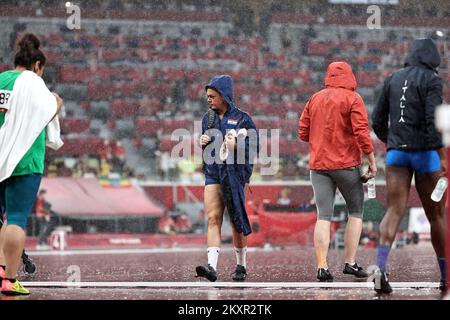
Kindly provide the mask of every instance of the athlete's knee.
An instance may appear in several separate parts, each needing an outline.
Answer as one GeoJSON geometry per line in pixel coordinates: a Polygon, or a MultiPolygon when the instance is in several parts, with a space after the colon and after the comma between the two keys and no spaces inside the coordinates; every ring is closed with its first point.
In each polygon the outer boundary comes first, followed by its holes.
{"type": "Polygon", "coordinates": [[[211,226],[219,226],[219,228],[222,224],[222,218],[218,215],[211,215],[209,216],[208,217],[208,225],[211,226]]]}
{"type": "Polygon", "coordinates": [[[12,223],[13,224],[10,223],[5,229],[4,241],[4,245],[9,246],[13,246],[25,240],[26,235],[25,234],[24,228],[16,224],[12,223]]]}
{"type": "Polygon", "coordinates": [[[363,218],[363,213],[361,212],[351,212],[353,213],[349,213],[349,217],[361,219],[363,218]]]}
{"type": "Polygon", "coordinates": [[[321,220],[329,222],[331,222],[331,221],[333,214],[332,212],[328,213],[323,213],[317,214],[317,219],[318,221],[321,220]]]}

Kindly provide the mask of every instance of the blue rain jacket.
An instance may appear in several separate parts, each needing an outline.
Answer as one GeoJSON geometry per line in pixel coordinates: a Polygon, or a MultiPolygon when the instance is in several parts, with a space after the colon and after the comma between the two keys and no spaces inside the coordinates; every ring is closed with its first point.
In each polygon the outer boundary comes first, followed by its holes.
{"type": "MultiPolygon", "coordinates": [[[[234,151],[235,161],[226,161],[221,163],[205,164],[203,168],[204,174],[215,178],[219,180],[224,198],[225,205],[236,230],[240,233],[247,235],[252,232],[251,228],[245,207],[245,198],[244,187],[246,183],[249,183],[253,168],[250,157],[255,156],[259,149],[259,138],[257,134],[255,139],[245,138],[245,163],[241,164],[236,164],[236,158],[237,150],[234,151]]],[[[213,78],[210,83],[206,86],[206,91],[209,87],[219,92],[228,104],[228,108],[222,119],[216,114],[213,128],[220,130],[222,136],[211,136],[211,143],[222,145],[226,132],[233,128],[237,131],[241,128],[257,130],[255,125],[250,115],[236,107],[233,102],[233,83],[231,77],[227,75],[221,75],[213,78]]],[[[202,134],[205,134],[208,126],[208,112],[203,116],[202,123],[202,134]]],[[[211,155],[215,156],[214,150],[211,155]]]]}

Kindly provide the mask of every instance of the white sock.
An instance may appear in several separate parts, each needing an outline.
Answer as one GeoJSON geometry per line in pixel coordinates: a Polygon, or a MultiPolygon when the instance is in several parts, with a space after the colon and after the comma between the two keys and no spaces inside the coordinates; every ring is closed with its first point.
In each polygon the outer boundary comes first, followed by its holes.
{"type": "Polygon", "coordinates": [[[245,267],[246,269],[246,257],[247,247],[239,248],[234,247],[237,261],[238,266],[239,265],[241,265],[245,267]]]}
{"type": "Polygon", "coordinates": [[[220,248],[218,247],[209,247],[207,248],[208,264],[210,265],[215,269],[213,270],[217,270],[217,263],[220,250],[220,248]]]}

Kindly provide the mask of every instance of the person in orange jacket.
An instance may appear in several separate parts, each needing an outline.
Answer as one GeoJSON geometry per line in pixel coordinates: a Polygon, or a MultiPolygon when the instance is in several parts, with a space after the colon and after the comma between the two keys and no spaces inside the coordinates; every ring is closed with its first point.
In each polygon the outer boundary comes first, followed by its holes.
{"type": "Polygon", "coordinates": [[[362,228],[362,222],[364,195],[362,177],[360,169],[363,153],[368,157],[369,165],[368,172],[363,175],[365,179],[374,178],[377,172],[373,147],[371,142],[367,111],[360,95],[355,92],[357,85],[356,79],[349,64],[345,62],[333,62],[328,67],[325,82],[326,88],[314,94],[307,103],[301,115],[299,122],[299,138],[309,143],[310,149],[310,173],[317,209],[317,220],[314,232],[314,243],[318,266],[317,275],[318,281],[333,281],[333,277],[327,266],[327,256],[330,239],[331,218],[333,214],[336,186],[345,199],[349,214],[345,235],[345,262],[343,273],[353,275],[359,278],[368,277],[367,273],[356,263],[356,255],[362,228]]]}

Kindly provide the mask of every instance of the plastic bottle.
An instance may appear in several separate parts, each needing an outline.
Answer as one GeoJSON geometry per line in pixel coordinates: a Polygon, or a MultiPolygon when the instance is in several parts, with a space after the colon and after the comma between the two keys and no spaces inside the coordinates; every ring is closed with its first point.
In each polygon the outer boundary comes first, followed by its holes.
{"type": "Polygon", "coordinates": [[[368,194],[368,198],[371,199],[377,198],[376,197],[376,185],[375,178],[372,178],[367,181],[368,188],[367,186],[368,194]]]}
{"type": "Polygon", "coordinates": [[[445,177],[441,177],[438,181],[431,195],[431,199],[436,202],[439,202],[442,198],[448,186],[448,179],[445,177]]]}

